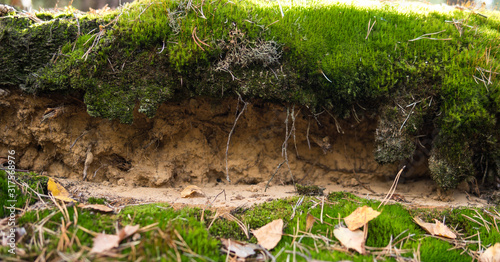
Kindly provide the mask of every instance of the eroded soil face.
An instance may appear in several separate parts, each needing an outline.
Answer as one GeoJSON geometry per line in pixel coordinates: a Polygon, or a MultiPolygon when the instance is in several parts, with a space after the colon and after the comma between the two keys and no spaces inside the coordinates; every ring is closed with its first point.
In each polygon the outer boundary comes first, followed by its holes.
{"type": "MultiPolygon", "coordinates": [[[[376,119],[365,116],[359,111],[356,120],[336,120],[326,112],[314,116],[304,108],[275,104],[259,101],[250,101],[238,120],[231,136],[228,152],[228,168],[231,184],[226,179],[226,152],[228,137],[244,104],[235,99],[219,100],[203,98],[195,98],[180,102],[169,102],[161,106],[156,117],[149,119],[136,111],[134,123],[130,125],[89,116],[83,102],[69,96],[62,97],[34,96],[13,92],[0,99],[1,116],[0,121],[0,152],[16,151],[16,168],[34,171],[56,177],[76,198],[103,197],[117,205],[150,202],[167,202],[179,205],[195,205],[231,208],[296,195],[292,182],[292,175],[295,182],[318,185],[325,188],[325,193],[333,191],[348,191],[367,198],[383,199],[392,185],[392,179],[400,168],[395,165],[378,165],[373,158],[376,119]],[[188,184],[201,186],[205,196],[193,199],[182,199],[179,193],[188,184]],[[82,183],[85,164],[90,151],[93,157],[93,162],[87,161],[87,181],[82,183]],[[275,172],[274,177],[266,191],[266,184],[275,172]],[[285,145],[289,167],[285,161],[285,145]]],[[[410,204],[438,206],[485,205],[486,201],[474,197],[459,190],[443,198],[431,179],[399,185],[396,193],[404,198],[392,200],[410,204]],[[444,204],[443,199],[454,201],[444,204]]]]}
{"type": "MultiPolygon", "coordinates": [[[[89,116],[83,103],[72,97],[37,97],[13,92],[2,99],[2,116],[0,120],[0,152],[15,149],[17,158],[16,168],[45,172],[51,176],[83,180],[83,172],[88,152],[92,152],[93,160],[87,167],[87,180],[128,186],[161,187],[180,186],[187,183],[202,185],[226,180],[226,146],[237,115],[244,105],[236,99],[219,100],[196,98],[163,104],[154,118],[149,119],[136,111],[134,123],[130,125],[89,116]],[[49,108],[58,108],[52,117],[49,108]]],[[[397,166],[382,166],[376,163],[373,156],[376,120],[359,115],[359,121],[336,121],[326,112],[315,117],[304,108],[268,103],[260,101],[249,101],[248,106],[237,122],[229,144],[228,157],[228,170],[232,184],[256,184],[267,181],[285,159],[285,144],[289,167],[285,162],[274,176],[273,184],[290,184],[294,180],[305,184],[326,181],[341,183],[355,179],[382,178],[397,174],[397,166]]]]}

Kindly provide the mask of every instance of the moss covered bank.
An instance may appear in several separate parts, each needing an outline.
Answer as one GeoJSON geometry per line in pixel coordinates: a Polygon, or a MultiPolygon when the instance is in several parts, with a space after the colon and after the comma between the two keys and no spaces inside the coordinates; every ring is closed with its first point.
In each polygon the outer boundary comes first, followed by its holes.
{"type": "Polygon", "coordinates": [[[221,98],[241,96],[245,101],[257,99],[300,106],[314,115],[325,111],[339,118],[351,118],[352,122],[361,114],[378,117],[375,157],[379,163],[394,163],[420,157],[428,160],[432,177],[442,188],[452,188],[464,180],[483,179],[492,182],[499,176],[500,164],[499,128],[500,102],[499,81],[500,13],[453,8],[438,8],[417,4],[373,3],[361,6],[354,3],[294,2],[240,1],[146,1],[134,2],[114,11],[85,13],[69,8],[58,13],[8,14],[0,17],[0,87],[38,94],[57,93],[81,98],[91,116],[113,119],[126,123],[134,122],[133,110],[138,102],[140,113],[153,118],[159,105],[166,101],[178,101],[197,96],[221,98]]]}

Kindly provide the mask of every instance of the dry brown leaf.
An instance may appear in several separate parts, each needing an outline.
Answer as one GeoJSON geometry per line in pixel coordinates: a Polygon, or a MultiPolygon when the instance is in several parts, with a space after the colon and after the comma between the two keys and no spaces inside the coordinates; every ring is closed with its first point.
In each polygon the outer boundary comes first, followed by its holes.
{"type": "Polygon", "coordinates": [[[136,233],[140,226],[138,225],[133,226],[127,225],[119,231],[117,235],[119,236],[120,240],[120,241],[136,233]]]}
{"type": "Polygon", "coordinates": [[[94,239],[94,244],[91,253],[102,253],[110,250],[119,246],[119,242],[121,241],[120,237],[117,235],[112,235],[99,233],[94,239]]]}
{"type": "Polygon", "coordinates": [[[312,228],[315,221],[315,220],[314,216],[313,216],[309,214],[307,214],[306,221],[306,232],[309,232],[312,228]]]}
{"type": "Polygon", "coordinates": [[[181,196],[182,198],[195,197],[201,197],[205,196],[205,195],[199,187],[194,185],[189,185],[181,192],[181,196]]]}
{"type": "Polygon", "coordinates": [[[284,223],[282,219],[277,219],[258,229],[252,231],[253,235],[257,238],[258,244],[267,249],[268,250],[272,249],[278,244],[282,237],[282,232],[284,223]]]}
{"type": "Polygon", "coordinates": [[[60,184],[56,182],[51,178],[49,178],[49,180],[47,184],[47,188],[55,198],[66,202],[78,202],[70,198],[70,195],[68,191],[60,184]]]}
{"type": "Polygon", "coordinates": [[[115,235],[104,234],[100,233],[94,239],[94,244],[91,253],[101,253],[109,251],[114,248],[118,247],[120,242],[124,239],[134,234],[138,230],[140,226],[138,225],[132,226],[128,225],[123,228],[115,235]]]}
{"type": "Polygon", "coordinates": [[[91,209],[103,212],[112,212],[113,210],[113,209],[107,206],[99,204],[79,204],[78,207],[85,209],[91,209]]]}
{"type": "Polygon", "coordinates": [[[357,209],[344,219],[345,222],[348,228],[352,231],[353,231],[363,226],[370,221],[378,216],[381,212],[374,210],[371,207],[365,206],[361,207],[358,207],[357,209]]]}
{"type": "Polygon", "coordinates": [[[479,258],[479,262],[500,262],[500,243],[495,243],[495,244],[487,249],[481,254],[479,258]]]}
{"type": "Polygon", "coordinates": [[[436,224],[435,227],[435,231],[436,235],[442,236],[448,238],[453,239],[457,238],[456,234],[451,231],[446,225],[441,222],[437,220],[435,220],[436,224]]]}
{"type": "Polygon", "coordinates": [[[429,223],[425,222],[421,219],[418,217],[414,217],[414,221],[426,231],[430,234],[432,235],[436,235],[452,239],[455,239],[457,236],[445,225],[441,222],[437,220],[434,221],[437,223],[429,223]]]}
{"type": "Polygon", "coordinates": [[[224,252],[230,251],[228,252],[233,252],[237,257],[244,258],[251,256],[255,254],[255,244],[246,243],[234,240],[228,239],[221,239],[221,242],[225,250],[224,252]]]}
{"type": "Polygon", "coordinates": [[[345,227],[339,227],[335,229],[334,230],[334,236],[340,241],[342,245],[349,249],[353,249],[360,253],[360,254],[364,254],[365,252],[365,244],[364,233],[362,230],[358,230],[352,231],[345,227]]]}

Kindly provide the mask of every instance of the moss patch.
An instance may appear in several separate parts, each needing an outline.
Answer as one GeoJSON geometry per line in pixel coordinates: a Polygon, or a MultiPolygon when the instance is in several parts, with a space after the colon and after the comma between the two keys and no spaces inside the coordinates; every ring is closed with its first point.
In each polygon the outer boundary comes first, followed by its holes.
{"type": "MultiPolygon", "coordinates": [[[[93,236],[90,232],[116,233],[116,226],[135,225],[146,227],[134,240],[125,240],[118,250],[121,260],[134,261],[143,256],[155,261],[176,260],[189,261],[193,258],[197,261],[224,261],[227,254],[220,252],[220,238],[227,238],[256,243],[256,238],[247,239],[241,228],[233,221],[229,221],[211,211],[194,208],[175,210],[168,205],[160,203],[126,207],[116,214],[106,214],[68,206],[66,216],[55,207],[44,210],[26,212],[17,222],[17,226],[26,228],[27,234],[17,246],[27,252],[17,257],[26,260],[33,260],[40,256],[42,247],[33,243],[30,239],[40,239],[40,225],[44,228],[43,235],[46,240],[44,246],[46,259],[56,259],[60,254],[73,255],[93,245],[93,236]],[[63,225],[67,235],[76,240],[70,243],[60,239],[63,225]],[[50,252],[58,248],[59,252],[50,252]],[[68,219],[75,223],[68,224],[68,219]]],[[[370,261],[377,256],[375,253],[364,255],[343,252],[332,248],[339,245],[331,230],[339,223],[338,218],[346,217],[358,207],[365,205],[377,209],[380,202],[359,198],[347,193],[336,192],[328,195],[325,199],[323,210],[316,197],[297,197],[269,202],[244,210],[235,210],[232,214],[250,229],[256,229],[276,219],[282,218],[285,222],[284,235],[277,247],[271,251],[278,261],[290,260],[295,252],[296,261],[305,261],[301,255],[315,259],[328,261],[335,260],[370,261]],[[307,214],[315,217],[316,221],[309,233],[305,233],[307,214]],[[322,214],[324,223],[319,222],[322,214]]],[[[444,217],[448,226],[460,232],[462,238],[468,237],[467,250],[478,250],[479,237],[484,247],[500,241],[500,235],[493,224],[488,228],[468,219],[480,216],[490,223],[497,223],[493,219],[496,209],[488,208],[483,210],[468,208],[453,209],[441,211],[425,209],[407,209],[399,204],[383,206],[381,215],[369,223],[367,246],[383,248],[389,244],[398,242],[397,247],[401,250],[410,250],[402,255],[409,258],[419,249],[421,260],[444,261],[471,261],[471,257],[461,249],[452,249],[453,245],[440,239],[428,236],[412,219],[416,215],[429,222],[435,219],[442,221],[444,217]]],[[[80,258],[97,259],[97,255],[87,252],[79,253],[80,258]]],[[[0,258],[9,258],[6,252],[1,252],[0,258]]],[[[105,261],[116,261],[116,258],[99,258],[105,261]]]]}
{"type": "Polygon", "coordinates": [[[74,92],[83,97],[90,115],[118,120],[128,123],[133,121],[133,108],[138,104],[141,113],[153,118],[160,103],[169,100],[197,96],[227,97],[239,93],[247,99],[257,98],[301,105],[314,112],[327,109],[342,117],[354,116],[353,106],[358,105],[380,115],[377,158],[381,163],[396,162],[411,156],[420,137],[436,133],[430,144],[435,165],[431,169],[439,185],[444,188],[452,187],[461,180],[480,175],[487,164],[494,177],[498,175],[498,162],[499,140],[500,91],[495,72],[499,67],[498,57],[500,20],[498,12],[487,12],[488,18],[469,12],[453,9],[437,9],[417,4],[378,3],[364,6],[360,5],[317,1],[305,4],[283,1],[284,17],[280,13],[279,3],[247,0],[236,3],[196,1],[171,1],[155,2],[137,1],[103,15],[87,14],[75,16],[70,9],[55,15],[38,14],[45,22],[36,22],[25,16],[7,16],[0,19],[0,84],[18,85],[28,92],[74,92]],[[367,33],[368,23],[376,25],[367,33]],[[456,25],[448,21],[460,21],[456,25]]]}

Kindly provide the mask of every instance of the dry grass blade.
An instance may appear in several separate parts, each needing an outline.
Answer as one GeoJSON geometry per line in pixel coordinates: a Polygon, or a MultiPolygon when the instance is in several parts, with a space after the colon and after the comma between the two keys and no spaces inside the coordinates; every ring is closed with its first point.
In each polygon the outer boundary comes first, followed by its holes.
{"type": "Polygon", "coordinates": [[[106,31],[104,28],[104,26],[100,25],[99,28],[99,32],[94,34],[94,35],[87,40],[88,41],[84,43],[84,47],[93,37],[94,39],[94,40],[91,45],[81,58],[87,60],[88,56],[92,50],[99,42],[106,31]]]}
{"type": "Polygon", "coordinates": [[[94,237],[95,237],[99,234],[98,233],[94,232],[83,227],[79,225],[78,224],[78,229],[79,229],[93,236],[94,237]]]}
{"type": "Polygon", "coordinates": [[[492,225],[492,223],[484,219],[482,215],[476,210],[473,210],[476,212],[477,216],[475,215],[474,217],[479,219],[482,220],[484,226],[487,230],[488,234],[490,231],[490,226],[488,225],[492,225]]]}
{"type": "Polygon", "coordinates": [[[436,40],[442,40],[444,41],[449,40],[453,40],[450,38],[436,38],[426,37],[432,35],[439,34],[446,31],[447,30],[443,30],[438,32],[425,34],[414,39],[408,40],[408,42],[416,41],[419,40],[423,39],[436,40]]]}
{"type": "Polygon", "coordinates": [[[304,197],[303,195],[297,202],[293,208],[291,217],[290,218],[291,221],[294,217],[296,212],[296,210],[303,202],[304,198],[304,197]]]}
{"type": "Polygon", "coordinates": [[[226,213],[225,215],[227,219],[231,221],[235,221],[245,234],[248,240],[249,238],[250,240],[248,226],[243,223],[242,221],[235,217],[231,214],[230,213],[226,213]]]}
{"type": "Polygon", "coordinates": [[[396,189],[398,182],[403,170],[407,167],[405,166],[403,166],[396,176],[394,181],[392,185],[384,199],[383,199],[378,207],[379,208],[387,203],[394,193],[396,189]]]}
{"type": "Polygon", "coordinates": [[[210,229],[214,222],[220,215],[218,210],[216,210],[216,212],[214,216],[207,229],[207,230],[211,230],[210,229]]]}
{"type": "Polygon", "coordinates": [[[365,40],[368,39],[369,35],[370,34],[372,30],[374,25],[375,25],[376,21],[376,19],[372,25],[371,22],[371,17],[368,24],[367,36],[366,34],[365,40]]]}
{"type": "Polygon", "coordinates": [[[464,214],[461,214],[462,216],[471,221],[483,227],[484,227],[486,226],[482,223],[464,214]]]}
{"type": "Polygon", "coordinates": [[[177,237],[180,241],[175,241],[180,247],[181,250],[188,254],[182,254],[184,255],[192,257],[194,257],[207,261],[215,261],[205,256],[202,256],[194,252],[185,241],[182,237],[177,230],[174,229],[174,232],[177,237]]]}
{"type": "Polygon", "coordinates": [[[195,43],[198,47],[204,51],[206,50],[199,44],[197,40],[199,38],[196,35],[196,27],[194,27],[192,33],[192,38],[195,43]]]}
{"type": "Polygon", "coordinates": [[[496,218],[500,219],[500,217],[495,215],[488,211],[489,210],[484,209],[483,212],[484,212],[493,219],[493,224],[495,228],[497,231],[497,233],[500,233],[497,223],[496,218]]]}

